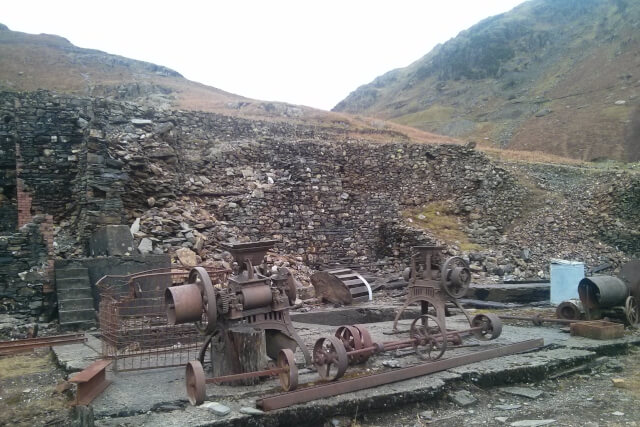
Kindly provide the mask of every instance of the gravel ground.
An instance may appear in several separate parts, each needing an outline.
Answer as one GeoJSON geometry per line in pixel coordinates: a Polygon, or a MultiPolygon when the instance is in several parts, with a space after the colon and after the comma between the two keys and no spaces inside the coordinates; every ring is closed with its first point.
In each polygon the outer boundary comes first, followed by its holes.
{"type": "Polygon", "coordinates": [[[628,354],[615,357],[601,357],[592,365],[579,372],[573,372],[557,379],[550,379],[534,384],[515,384],[530,390],[537,390],[543,393],[534,399],[505,393],[503,387],[491,388],[482,388],[470,383],[459,384],[456,389],[451,389],[443,399],[400,409],[392,413],[376,414],[360,414],[350,419],[345,418],[335,419],[325,425],[378,426],[394,427],[407,426],[458,426],[477,425],[500,426],[524,426],[547,425],[584,427],[611,426],[640,426],[640,349],[634,348],[628,354]],[[477,401],[465,407],[453,402],[451,396],[460,390],[467,390],[477,401]],[[547,424],[525,423],[524,420],[553,420],[547,424]],[[614,380],[624,380],[618,386],[614,386],[614,380]]]}

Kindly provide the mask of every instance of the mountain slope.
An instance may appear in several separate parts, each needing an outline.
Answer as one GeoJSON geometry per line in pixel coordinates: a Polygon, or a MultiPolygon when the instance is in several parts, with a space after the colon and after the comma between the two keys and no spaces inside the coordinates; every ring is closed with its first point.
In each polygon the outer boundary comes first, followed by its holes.
{"type": "Polygon", "coordinates": [[[393,123],[353,117],[344,114],[328,112],[307,107],[275,102],[267,102],[251,99],[185,79],[177,72],[162,66],[106,53],[101,51],[76,47],[67,40],[59,36],[43,34],[35,35],[12,31],[0,23],[0,90],[21,91],[32,91],[44,89],[81,95],[133,101],[159,109],[177,109],[206,111],[261,120],[305,123],[332,129],[347,138],[387,141],[411,140],[424,143],[458,142],[453,138],[437,135],[393,123]]]}
{"type": "Polygon", "coordinates": [[[450,136],[487,142],[503,148],[546,151],[553,154],[587,160],[603,157],[631,161],[640,160],[640,1],[632,0],[531,0],[504,14],[486,19],[443,44],[406,68],[393,70],[354,91],[332,111],[364,114],[450,136]]]}

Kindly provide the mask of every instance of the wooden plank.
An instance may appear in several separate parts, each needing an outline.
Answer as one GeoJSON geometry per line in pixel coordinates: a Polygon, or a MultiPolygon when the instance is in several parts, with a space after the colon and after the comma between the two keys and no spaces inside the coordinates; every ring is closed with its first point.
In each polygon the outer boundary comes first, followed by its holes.
{"type": "Polygon", "coordinates": [[[351,280],[343,280],[343,283],[349,287],[352,287],[349,285],[354,285],[358,284],[359,285],[363,285],[364,282],[359,278],[351,280]]]}
{"type": "Polygon", "coordinates": [[[355,296],[359,296],[362,294],[366,294],[368,300],[368,296],[369,296],[367,287],[363,285],[364,286],[356,287],[350,287],[349,289],[352,296],[357,297],[355,296]]]}

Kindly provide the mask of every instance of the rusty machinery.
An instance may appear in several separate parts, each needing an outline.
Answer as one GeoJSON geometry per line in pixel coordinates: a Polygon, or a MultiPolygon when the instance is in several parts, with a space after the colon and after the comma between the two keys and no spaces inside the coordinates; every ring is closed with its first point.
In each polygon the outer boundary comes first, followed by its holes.
{"type": "MultiPolygon", "coordinates": [[[[318,338],[313,349],[313,365],[322,381],[334,381],[343,377],[349,365],[365,363],[372,355],[395,350],[412,347],[420,359],[434,362],[441,357],[449,344],[458,345],[462,343],[462,336],[471,334],[482,340],[490,340],[498,337],[501,332],[501,323],[497,315],[489,314],[477,314],[472,321],[473,326],[465,330],[451,331],[424,327],[427,319],[440,326],[438,319],[430,315],[419,316],[412,322],[409,339],[374,343],[368,330],[362,325],[350,325],[340,326],[333,336],[318,338]]],[[[298,384],[298,372],[292,350],[285,348],[279,351],[276,365],[265,370],[234,374],[210,378],[206,378],[202,364],[196,360],[188,363],[186,369],[186,384],[189,400],[194,406],[203,403],[206,397],[206,384],[216,384],[266,376],[278,376],[282,388],[285,392],[295,390],[298,384]]]]}
{"type": "Polygon", "coordinates": [[[369,331],[362,325],[340,326],[333,336],[323,337],[317,340],[313,349],[313,358],[314,366],[322,379],[333,381],[343,376],[348,366],[366,362],[372,355],[394,350],[412,347],[420,359],[434,361],[442,357],[448,345],[461,345],[463,335],[473,335],[480,340],[491,340],[500,336],[502,329],[502,324],[498,316],[494,314],[489,313],[475,315],[471,321],[471,327],[465,330],[447,331],[437,317],[427,314],[416,317],[412,322],[408,339],[382,342],[373,342],[369,331]]]}
{"type": "Polygon", "coordinates": [[[471,274],[468,264],[460,257],[454,256],[443,260],[443,246],[413,246],[412,250],[410,267],[405,270],[404,277],[409,283],[407,288],[408,294],[404,304],[397,313],[393,325],[393,330],[397,332],[397,323],[405,309],[410,305],[416,303],[421,303],[421,311],[423,315],[427,315],[430,305],[435,311],[435,318],[439,322],[435,324],[444,330],[445,324],[446,303],[451,302],[464,313],[470,325],[473,326],[471,317],[463,308],[457,300],[466,294],[471,280],[471,274]]]}
{"type": "Polygon", "coordinates": [[[298,372],[294,357],[294,352],[287,348],[282,348],[278,354],[276,366],[265,370],[259,371],[247,372],[209,378],[205,377],[204,370],[200,361],[190,361],[186,367],[186,383],[187,393],[189,400],[192,405],[198,405],[204,402],[206,398],[206,384],[214,383],[215,384],[268,376],[278,376],[283,390],[288,391],[295,390],[298,384],[298,372]]]}
{"type": "Polygon", "coordinates": [[[588,277],[581,280],[578,285],[578,293],[586,314],[587,319],[596,319],[601,317],[601,310],[622,307],[627,322],[632,326],[636,327],[640,326],[640,260],[632,260],[622,266],[618,277],[605,275],[588,277]]]}
{"type": "Polygon", "coordinates": [[[277,360],[282,349],[288,349],[294,352],[298,346],[304,355],[306,364],[311,365],[310,353],[294,329],[289,316],[289,311],[296,298],[296,286],[290,272],[285,268],[278,269],[271,276],[267,276],[271,271],[263,262],[266,253],[277,241],[275,240],[243,243],[227,243],[221,246],[232,254],[234,261],[234,270],[227,283],[213,283],[204,268],[196,267],[192,269],[185,284],[169,287],[165,293],[169,325],[194,322],[197,328],[207,336],[197,358],[202,365],[206,352],[210,348],[212,360],[222,349],[224,333],[230,328],[237,325],[244,325],[265,331],[267,356],[277,360]]]}

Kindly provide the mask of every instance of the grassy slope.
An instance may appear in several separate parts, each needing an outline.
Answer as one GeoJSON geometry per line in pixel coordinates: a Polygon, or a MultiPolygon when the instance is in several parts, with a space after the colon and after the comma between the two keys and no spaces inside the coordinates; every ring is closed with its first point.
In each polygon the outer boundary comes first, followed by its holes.
{"type": "Polygon", "coordinates": [[[356,112],[395,121],[402,124],[495,146],[524,150],[534,150],[584,160],[605,157],[621,160],[640,160],[639,132],[640,114],[640,63],[637,54],[640,49],[640,32],[637,27],[640,16],[640,2],[613,0],[533,0],[506,14],[486,20],[431,52],[405,69],[395,70],[358,89],[336,107],[337,111],[356,112]],[[616,100],[625,100],[625,105],[615,105],[616,100]]]}

